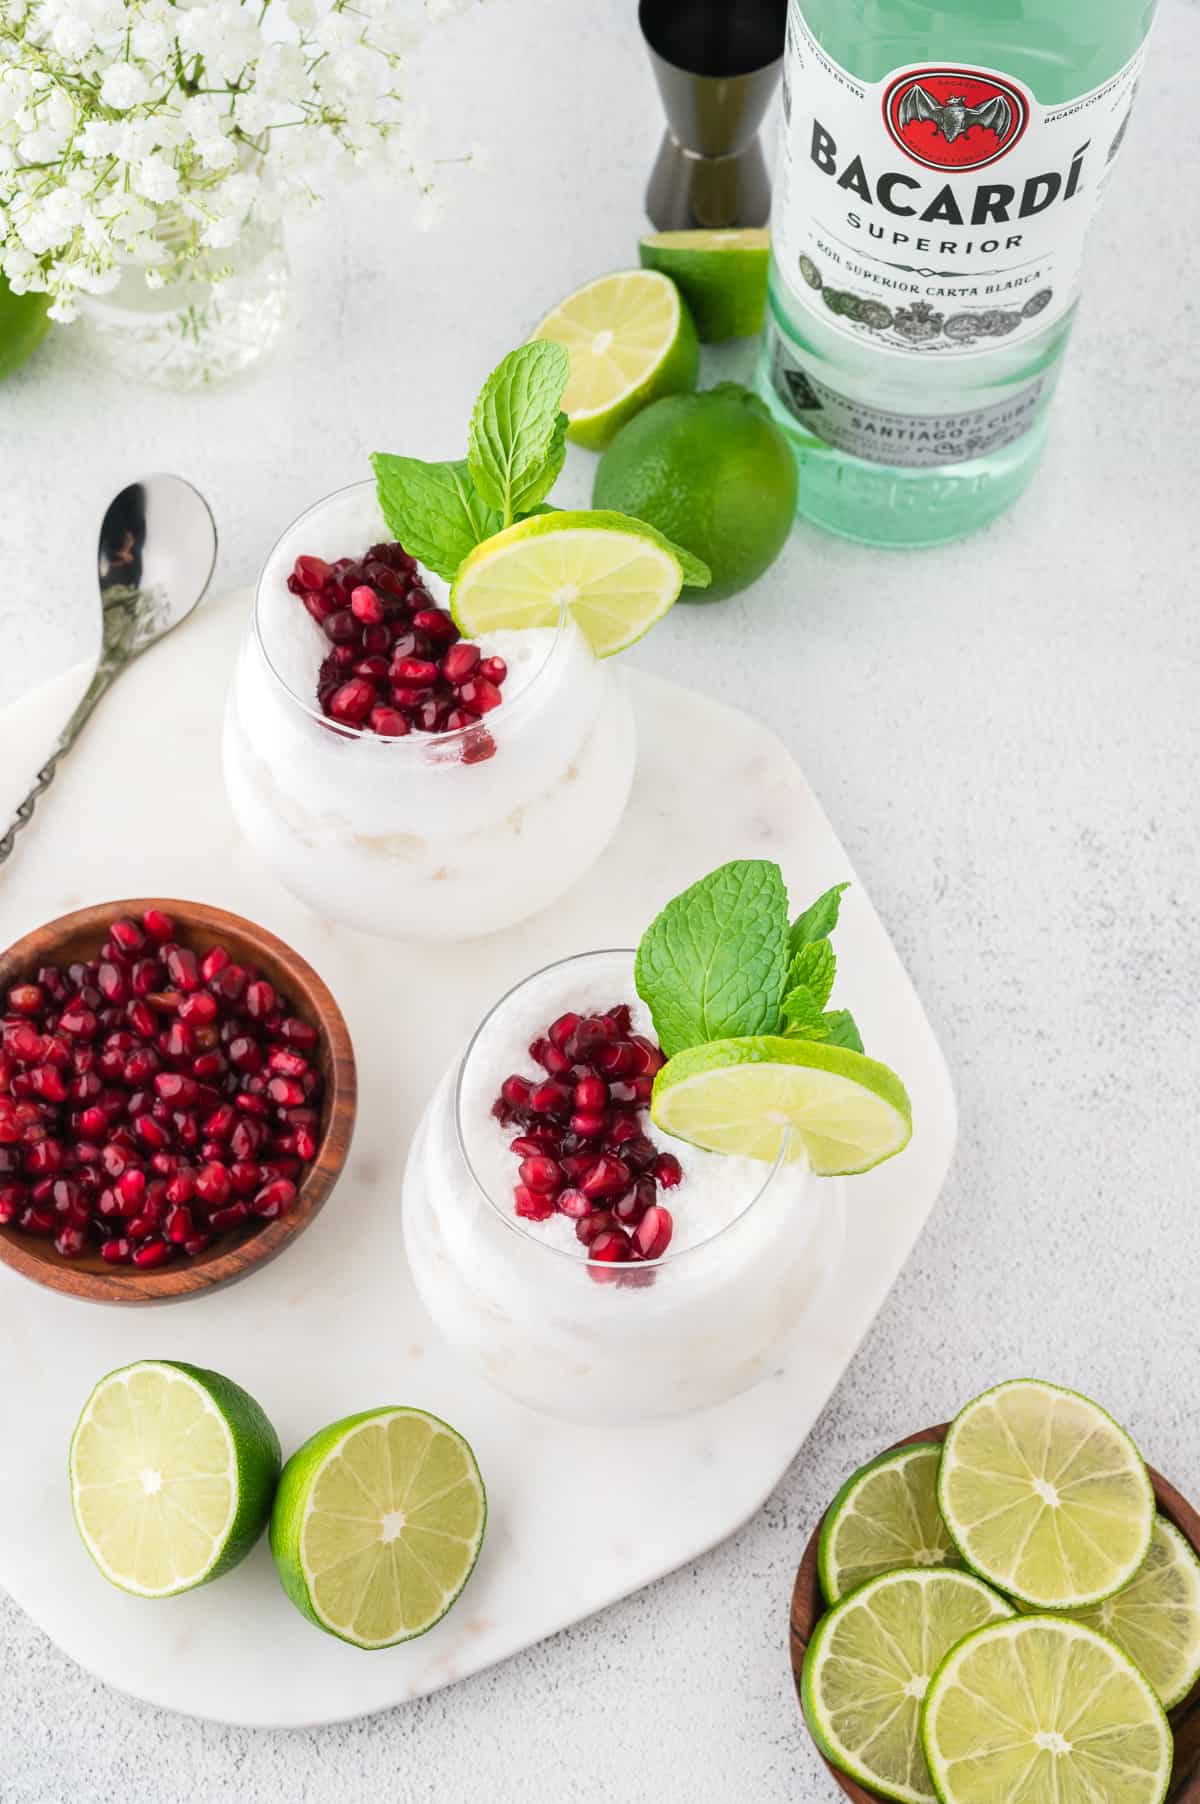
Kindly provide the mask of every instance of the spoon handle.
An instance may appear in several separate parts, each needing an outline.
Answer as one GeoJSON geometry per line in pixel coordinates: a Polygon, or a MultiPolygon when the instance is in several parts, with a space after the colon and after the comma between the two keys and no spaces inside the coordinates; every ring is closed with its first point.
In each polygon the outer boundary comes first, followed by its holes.
{"type": "Polygon", "coordinates": [[[4,863],[14,850],[18,834],[29,824],[40,796],[49,788],[61,759],[71,747],[102,696],[110,686],[117,669],[106,661],[102,661],[83,697],[61,733],[53,752],[39,771],[31,789],[19,806],[11,824],[0,842],[0,864],[4,863]]]}

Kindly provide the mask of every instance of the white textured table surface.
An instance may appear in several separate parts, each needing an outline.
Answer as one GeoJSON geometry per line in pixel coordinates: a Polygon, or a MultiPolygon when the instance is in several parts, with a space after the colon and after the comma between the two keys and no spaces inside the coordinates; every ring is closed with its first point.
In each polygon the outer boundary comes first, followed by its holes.
{"type": "MultiPolygon", "coordinates": [[[[848,1469],[903,1430],[942,1416],[986,1382],[1029,1369],[1091,1391],[1132,1426],[1149,1457],[1196,1497],[1200,1459],[1189,1361],[1200,1238],[1193,1156],[1198,1050],[1200,784],[1196,334],[1200,263],[1177,147],[1189,142],[1200,67],[1200,11],[1193,0],[1165,0],[1127,153],[1091,246],[1091,284],[1060,393],[1054,438],[1037,488],[1009,518],[961,547],[904,557],[866,552],[799,529],[776,570],[750,595],[710,608],[678,609],[636,656],[753,710],[785,738],[823,800],[921,990],[956,1074],[962,1122],[959,1157],[942,1203],[884,1312],[790,1474],[759,1519],[713,1556],[555,1641],[427,1702],[340,1730],[273,1735],[204,1727],[129,1702],[84,1677],[0,1598],[0,1798],[7,1804],[226,1804],[584,1800],[817,1801],[832,1795],[799,1730],[785,1651],[785,1613],[796,1557],[819,1509],[848,1469]]],[[[442,151],[481,139],[493,153],[486,173],[448,172],[449,224],[419,238],[391,198],[363,190],[294,232],[295,324],[275,362],[238,390],[192,401],[129,390],[87,368],[68,333],[0,390],[1,556],[10,576],[0,600],[0,701],[86,650],[95,520],[119,483],[153,468],[178,468],[210,494],[223,532],[220,588],[249,579],[274,533],[310,499],[358,475],[370,447],[455,452],[479,377],[545,307],[582,279],[630,260],[658,110],[627,0],[492,1],[430,42],[419,84],[442,151]]],[[[573,454],[568,481],[586,498],[591,462],[573,454]]]]}

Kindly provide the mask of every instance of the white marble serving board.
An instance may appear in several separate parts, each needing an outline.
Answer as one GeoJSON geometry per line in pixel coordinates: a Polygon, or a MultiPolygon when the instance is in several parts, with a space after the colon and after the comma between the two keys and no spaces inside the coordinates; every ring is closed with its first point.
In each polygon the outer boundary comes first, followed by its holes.
{"type": "MultiPolygon", "coordinates": [[[[782,745],[743,713],[633,672],[640,739],[639,777],[627,819],[607,859],[552,911],[506,933],[460,946],[414,948],[365,938],[315,916],[285,893],[237,835],[220,786],[218,735],[226,679],[250,602],[245,593],[206,605],[172,640],[125,675],[89,726],[0,877],[0,945],[81,904],[141,894],[204,899],[257,919],[294,945],[322,972],[343,1007],[357,1048],[361,1093],[354,1147],[344,1178],[318,1221],[275,1263],[234,1288],[173,1306],[121,1310],[67,1300],[0,1268],[0,1580],[62,1649],[116,1687],[168,1708],[241,1725],[310,1726],[377,1711],[456,1681],[598,1610],[711,1548],[758,1509],[792,1460],[892,1284],[935,1200],[952,1156],[956,1121],[950,1077],[929,1023],[867,895],[854,886],[839,929],[840,1000],[855,1011],[870,1049],[901,1071],[913,1098],[915,1133],[906,1154],[849,1186],[849,1224],[842,1264],[778,1374],[750,1395],[686,1421],[596,1431],[536,1417],[461,1368],[423,1316],[406,1270],[397,1211],[407,1142],[432,1084],[494,998],[531,969],[578,950],[632,943],[669,895],[730,856],[776,857],[797,900],[854,873],[827,819],[782,745]],[[256,1394],[278,1427],[286,1453],[323,1424],[359,1408],[392,1403],[426,1406],[456,1424],[474,1445],[490,1492],[489,1530],[479,1566],[461,1602],[427,1638],[367,1656],[313,1630],[282,1595],[265,1541],[234,1574],[189,1596],[148,1604],[113,1590],[92,1565],[74,1532],[65,1474],[68,1435],[93,1382],[110,1368],[143,1356],[173,1356],[223,1370],[256,1394]]],[[[0,819],[6,819],[86,677],[78,671],[0,716],[0,819]]]]}

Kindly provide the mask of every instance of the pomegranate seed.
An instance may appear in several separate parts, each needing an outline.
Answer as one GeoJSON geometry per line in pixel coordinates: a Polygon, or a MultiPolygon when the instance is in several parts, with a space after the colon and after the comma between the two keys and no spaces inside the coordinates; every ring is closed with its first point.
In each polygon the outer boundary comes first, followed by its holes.
{"type": "Polygon", "coordinates": [[[630,1242],[624,1233],[613,1227],[598,1233],[589,1243],[589,1260],[603,1262],[622,1262],[630,1258],[631,1254],[630,1242]]]}
{"type": "Polygon", "coordinates": [[[195,1258],[205,1251],[212,1243],[213,1235],[202,1233],[192,1237],[184,1243],[184,1253],[191,1258],[195,1258]]]}
{"type": "Polygon", "coordinates": [[[329,580],[333,573],[330,566],[323,560],[314,556],[302,555],[297,558],[294,566],[293,573],[299,586],[304,589],[321,589],[329,580]]]}
{"type": "Polygon", "coordinates": [[[554,1046],[548,1038],[544,1037],[535,1040],[528,1049],[530,1057],[544,1068],[551,1076],[560,1077],[566,1075],[571,1069],[571,1062],[564,1053],[554,1046]]]}
{"type": "Polygon", "coordinates": [[[683,1173],[679,1160],[673,1155],[664,1152],[655,1161],[653,1170],[656,1182],[664,1189],[674,1188],[682,1181],[683,1173]]]}
{"type": "Polygon", "coordinates": [[[190,948],[172,944],[164,951],[164,963],[171,981],[178,989],[188,992],[198,989],[201,981],[198,961],[195,954],[190,948]]]}
{"type": "Polygon", "coordinates": [[[448,649],[442,658],[441,669],[443,677],[453,685],[459,685],[470,677],[480,662],[481,656],[479,647],[469,642],[459,641],[448,649]]]}
{"type": "Polygon", "coordinates": [[[459,638],[458,630],[451,616],[444,610],[433,608],[423,608],[414,614],[412,623],[415,630],[424,634],[438,643],[451,644],[459,638]]]}
{"type": "Polygon", "coordinates": [[[127,1018],[134,1032],[144,1040],[151,1041],[157,1030],[157,1022],[153,1012],[145,1000],[139,998],[131,1002],[127,1010],[127,1018]]]}
{"type": "Polygon", "coordinates": [[[629,1188],[632,1176],[630,1169],[621,1159],[611,1155],[602,1155],[582,1180],[580,1187],[588,1197],[606,1197],[619,1195],[629,1188]]]}
{"type": "Polygon", "coordinates": [[[229,1168],[230,1187],[235,1196],[244,1198],[254,1195],[262,1185],[261,1167],[256,1163],[244,1160],[237,1160],[229,1168]]]}
{"type": "Polygon", "coordinates": [[[253,1213],[263,1219],[276,1219],[290,1212],[295,1203],[298,1194],[295,1184],[284,1178],[276,1178],[261,1189],[255,1197],[252,1204],[253,1213]]]}
{"type": "Polygon", "coordinates": [[[611,1212],[604,1210],[594,1210],[590,1213],[578,1219],[576,1225],[576,1237],[585,1245],[589,1245],[599,1235],[611,1229],[614,1225],[615,1219],[611,1212]]]}
{"type": "Polygon", "coordinates": [[[592,1201],[577,1188],[571,1187],[560,1192],[557,1198],[557,1208],[561,1213],[579,1221],[593,1214],[592,1201]]]}
{"type": "Polygon", "coordinates": [[[171,1246],[160,1238],[146,1240],[132,1250],[132,1263],[139,1268],[155,1268],[164,1264],[171,1258],[171,1246]]]}
{"type": "Polygon", "coordinates": [[[167,1239],[176,1244],[185,1244],[194,1235],[194,1224],[191,1210],[184,1205],[170,1209],[165,1218],[164,1231],[167,1239]]]}
{"type": "Polygon", "coordinates": [[[196,1102],[199,1096],[200,1087],[193,1078],[177,1073],[160,1073],[154,1077],[154,1087],[159,1097],[181,1108],[188,1108],[196,1102]]]}
{"type": "Polygon", "coordinates": [[[529,1106],[534,1113],[564,1116],[569,1112],[572,1094],[565,1084],[551,1080],[533,1089],[529,1099],[529,1106]]]}
{"type": "Polygon", "coordinates": [[[373,684],[365,678],[354,677],[334,691],[327,710],[330,717],[344,724],[361,725],[366,722],[377,702],[377,692],[373,684]]]}
{"type": "Polygon", "coordinates": [[[10,990],[8,996],[8,1008],[11,1013],[29,1017],[36,1017],[40,1015],[45,1005],[46,999],[45,993],[41,986],[31,983],[14,985],[10,990]]]}
{"type": "Polygon", "coordinates": [[[613,1212],[617,1220],[625,1227],[631,1227],[640,1222],[650,1208],[655,1205],[656,1188],[652,1179],[642,1176],[628,1193],[613,1204],[613,1212]]]}
{"type": "Polygon", "coordinates": [[[80,1226],[69,1224],[59,1229],[54,1241],[56,1251],[63,1258],[76,1258],[82,1254],[86,1245],[86,1234],[80,1226]]]}
{"type": "Polygon", "coordinates": [[[508,667],[506,662],[502,657],[492,656],[482,660],[479,666],[479,674],[497,686],[502,685],[508,676],[508,667]]]}
{"type": "Polygon", "coordinates": [[[544,1155],[535,1155],[522,1160],[519,1170],[522,1184],[539,1193],[555,1194],[562,1187],[563,1175],[561,1169],[554,1160],[544,1155]]]}
{"type": "Polygon", "coordinates": [[[140,1168],[128,1168],[122,1170],[117,1180],[116,1188],[127,1214],[136,1214],[142,1205],[146,1192],[146,1176],[140,1168]]]}
{"type": "Polygon", "coordinates": [[[134,1131],[143,1144],[154,1150],[165,1149],[169,1143],[169,1136],[161,1124],[149,1114],[141,1114],[134,1119],[134,1131]]]}
{"type": "Polygon", "coordinates": [[[604,1109],[608,1102],[608,1086],[598,1077],[586,1077],[576,1083],[574,1091],[574,1100],[577,1110],[594,1113],[604,1109]]]}
{"type": "Polygon", "coordinates": [[[43,1065],[32,1070],[29,1075],[32,1093],[48,1102],[62,1102],[68,1099],[68,1090],[59,1071],[50,1065],[43,1065]]]}
{"type": "Polygon", "coordinates": [[[537,1221],[548,1219],[555,1211],[555,1206],[551,1197],[544,1193],[535,1191],[524,1185],[516,1185],[514,1191],[516,1214],[522,1218],[537,1221]]]}
{"type": "Polygon", "coordinates": [[[490,733],[485,729],[481,729],[467,734],[462,744],[461,760],[464,764],[471,765],[486,761],[496,754],[496,745],[490,733]]]}
{"type": "Polygon", "coordinates": [[[217,1209],[228,1202],[231,1191],[229,1173],[225,1164],[215,1161],[204,1164],[195,1175],[194,1184],[197,1196],[210,1208],[217,1209]]]}
{"type": "Polygon", "coordinates": [[[25,1022],[6,1024],[3,1033],[3,1043],[6,1052],[21,1063],[28,1066],[36,1062],[42,1055],[42,1037],[25,1022]]]}
{"type": "MultiPolygon", "coordinates": [[[[181,998],[176,1019],[191,1026],[205,1026],[215,1021],[219,1013],[219,1004],[214,995],[205,991],[198,991],[181,998]]],[[[209,982],[215,982],[218,974],[209,982]]]]}
{"type": "Polygon", "coordinates": [[[174,939],[176,928],[173,919],[164,912],[156,908],[150,908],[143,913],[142,922],[150,938],[158,944],[164,944],[174,939]]]}
{"type": "Polygon", "coordinates": [[[276,1076],[271,1078],[267,1085],[267,1096],[277,1105],[290,1107],[301,1105],[305,1099],[305,1093],[302,1085],[293,1079],[281,1076],[276,1076]]]}
{"type": "Polygon", "coordinates": [[[141,951],[145,944],[145,933],[137,924],[127,917],[117,917],[109,925],[109,937],[124,954],[133,954],[141,951]]]}
{"type": "Polygon", "coordinates": [[[667,1209],[657,1205],[649,1208],[635,1230],[634,1239],[635,1247],[642,1257],[648,1260],[660,1258],[666,1250],[673,1235],[673,1217],[667,1209]]]}
{"type": "Polygon", "coordinates": [[[132,1245],[128,1238],[120,1237],[108,1240],[101,1247],[101,1256],[108,1264],[121,1264],[130,1262],[132,1255],[132,1245]]]}
{"type": "Polygon", "coordinates": [[[527,1081],[519,1076],[513,1075],[506,1079],[501,1087],[501,1096],[507,1105],[514,1109],[530,1109],[534,1087],[527,1081]]]}
{"type": "Polygon", "coordinates": [[[62,1144],[53,1138],[46,1138],[29,1145],[25,1157],[25,1168],[31,1174],[40,1176],[56,1173],[62,1169],[65,1161],[65,1153],[62,1144]]]}
{"type": "Polygon", "coordinates": [[[499,706],[503,699],[500,689],[495,683],[482,675],[467,681],[459,687],[458,693],[461,703],[478,715],[483,715],[499,706]]]}
{"type": "Polygon", "coordinates": [[[608,1122],[607,1114],[578,1111],[571,1115],[569,1124],[572,1132],[584,1139],[600,1139],[604,1135],[608,1122]]]}
{"type": "Polygon", "coordinates": [[[242,1225],[250,1218],[250,1210],[247,1202],[239,1201],[222,1208],[214,1210],[210,1217],[209,1225],[215,1233],[222,1234],[242,1225]]]}
{"type": "Polygon", "coordinates": [[[212,994],[222,1001],[237,1005],[241,1000],[249,980],[249,974],[242,966],[231,962],[218,973],[209,987],[212,994]]]}
{"type": "Polygon", "coordinates": [[[169,1179],[165,1193],[165,1201],[172,1207],[182,1206],[190,1202],[196,1192],[192,1174],[188,1171],[181,1171],[169,1179]]]}
{"type": "Polygon", "coordinates": [[[384,622],[386,610],[382,600],[371,587],[364,584],[357,587],[351,593],[350,604],[354,617],[365,625],[375,625],[384,622]]]}
{"type": "Polygon", "coordinates": [[[302,1055],[283,1046],[277,1046],[272,1049],[267,1062],[269,1071],[286,1077],[301,1078],[309,1068],[307,1059],[302,1055]]]}
{"type": "Polygon", "coordinates": [[[535,1128],[528,1133],[514,1138],[510,1143],[510,1149],[520,1158],[536,1157],[545,1153],[553,1154],[558,1152],[561,1138],[554,1130],[546,1128],[535,1128]]]}
{"type": "Polygon", "coordinates": [[[304,1050],[310,1050],[316,1047],[318,1040],[317,1030],[309,1023],[297,1017],[288,1016],[282,1023],[279,1030],[281,1038],[291,1046],[304,1050]]]}
{"type": "Polygon", "coordinates": [[[204,984],[208,986],[231,961],[231,956],[225,947],[218,946],[209,950],[201,964],[201,977],[204,984]]]}
{"type": "Polygon", "coordinates": [[[372,709],[369,719],[369,725],[376,734],[385,738],[398,738],[406,736],[411,732],[411,724],[407,717],[396,708],[381,704],[372,709]]]}

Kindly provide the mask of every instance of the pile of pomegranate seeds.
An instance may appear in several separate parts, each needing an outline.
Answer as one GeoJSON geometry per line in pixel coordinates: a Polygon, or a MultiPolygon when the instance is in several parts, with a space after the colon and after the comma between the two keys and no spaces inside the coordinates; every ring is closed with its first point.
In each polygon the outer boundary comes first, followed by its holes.
{"type": "MultiPolygon", "coordinates": [[[[518,1125],[521,1131],[510,1145],[521,1164],[514,1192],[516,1215],[534,1222],[549,1219],[556,1211],[575,1221],[575,1231],[590,1261],[613,1266],[654,1261],[668,1250],[674,1227],[672,1214],[658,1202],[658,1191],[674,1189],[684,1176],[676,1157],[660,1151],[644,1130],[643,1115],[648,1108],[655,1075],[665,1061],[659,1046],[631,1030],[631,1009],[621,1003],[598,1016],[564,1013],[529,1047],[530,1057],[547,1075],[536,1081],[514,1074],[505,1079],[492,1111],[503,1127],[518,1125]]],[[[636,1277],[590,1266],[589,1273],[599,1281],[636,1277]]]]}
{"type": "MultiPolygon", "coordinates": [[[[299,556],[287,583],[328,638],[331,648],[320,665],[317,695],[322,714],[337,725],[365,730],[386,738],[404,737],[413,731],[444,733],[475,727],[482,717],[500,705],[508,668],[501,657],[483,658],[479,646],[463,641],[450,613],[436,605],[419,577],[417,564],[398,543],[374,545],[359,562],[344,557],[331,564],[314,556],[299,556]]],[[[495,754],[495,743],[486,728],[480,727],[462,739],[461,762],[479,763],[495,754]]]]}
{"type": "Polygon", "coordinates": [[[174,922],[153,908],[141,920],[115,918],[95,961],[45,967],[10,988],[0,1026],[0,1223],[53,1240],[59,1255],[72,1259],[97,1246],[106,1262],[151,1268],[203,1252],[219,1234],[286,1215],[294,1206],[303,1172],[317,1155],[323,1078],[313,1062],[319,1035],[258,972],[216,945],[203,957],[176,943],[174,922]]]}

